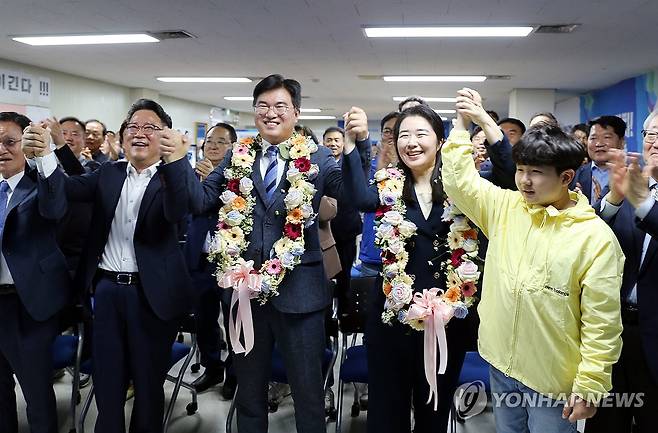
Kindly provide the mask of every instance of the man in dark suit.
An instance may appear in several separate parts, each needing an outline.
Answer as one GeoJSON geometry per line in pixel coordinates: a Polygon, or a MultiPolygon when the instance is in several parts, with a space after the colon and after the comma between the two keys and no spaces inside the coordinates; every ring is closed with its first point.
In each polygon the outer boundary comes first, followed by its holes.
{"type": "MultiPolygon", "coordinates": [[[[66,203],[59,199],[65,188],[60,179],[39,179],[33,170],[25,171],[25,157],[21,143],[24,129],[31,123],[27,117],[13,112],[2,112],[0,116],[0,232],[2,246],[0,258],[0,432],[16,433],[18,429],[14,375],[16,375],[27,404],[27,416],[31,431],[54,433],[58,431],[55,396],[52,387],[52,344],[58,332],[58,313],[69,299],[71,283],[64,256],[57,245],[55,235],[56,221],[66,213],[66,203]]],[[[45,155],[40,153],[38,159],[45,155]]]]}
{"type": "MultiPolygon", "coordinates": [[[[53,162],[44,163],[39,169],[47,179],[63,177],[66,183],[66,198],[71,201],[93,202],[93,225],[75,282],[93,294],[92,302],[94,314],[93,347],[93,373],[98,411],[96,433],[122,432],[124,428],[124,406],[128,381],[132,380],[136,392],[130,426],[130,432],[161,432],[164,411],[164,395],[163,388],[179,317],[189,311],[193,298],[191,282],[179,244],[178,226],[186,217],[186,209],[178,198],[184,185],[185,166],[190,168],[180,134],[170,131],[171,119],[160,105],[150,100],[140,99],[128,110],[125,148],[128,162],[108,162],[92,173],[69,177],[52,168],[53,162]],[[176,151],[165,153],[162,149],[175,143],[176,151]]],[[[38,147],[47,145],[45,138],[29,144],[38,147]]],[[[44,137],[45,130],[34,129],[44,137]]]]}
{"type": "Polygon", "coordinates": [[[626,166],[625,157],[622,151],[612,151],[608,157],[613,166],[610,172],[610,191],[595,208],[602,218],[609,223],[617,237],[626,257],[621,290],[623,331],[622,335],[623,345],[619,362],[613,366],[613,392],[615,396],[625,392],[633,404],[625,407],[612,399],[613,405],[601,405],[595,417],[586,423],[586,433],[622,433],[655,431],[655,415],[658,410],[658,254],[658,205],[656,201],[658,193],[658,112],[653,112],[645,122],[643,133],[643,154],[646,167],[643,174],[638,162],[640,154],[630,154],[630,166],[626,166]],[[643,405],[638,405],[637,396],[642,393],[643,405]],[[632,429],[633,418],[637,427],[632,429]]]}
{"type": "Polygon", "coordinates": [[[589,200],[592,205],[601,200],[609,191],[608,182],[608,171],[606,166],[609,156],[608,149],[624,149],[624,138],[627,124],[620,118],[616,116],[602,116],[589,122],[589,133],[587,141],[587,151],[591,162],[583,165],[577,171],[574,179],[570,185],[570,189],[579,189],[589,200]]]}
{"type": "MultiPolygon", "coordinates": [[[[301,433],[318,433],[326,431],[325,422],[322,362],[325,343],[324,314],[331,301],[331,295],[324,273],[316,219],[304,232],[305,250],[300,264],[286,274],[278,290],[280,294],[261,306],[256,301],[251,302],[254,332],[254,347],[248,354],[236,354],[234,363],[238,380],[236,399],[238,415],[238,428],[241,433],[259,433],[267,431],[267,384],[270,379],[272,352],[274,344],[283,356],[294,400],[297,431],[301,433]]],[[[270,256],[274,242],[281,238],[286,217],[284,198],[289,185],[285,175],[289,163],[276,150],[278,145],[292,136],[301,105],[301,87],[298,82],[278,75],[272,75],[260,81],[254,90],[255,123],[262,139],[262,149],[257,152],[251,177],[254,188],[253,230],[249,237],[249,244],[243,258],[254,261],[254,267],[259,268],[270,256]],[[264,178],[272,188],[268,197],[264,178]]],[[[211,173],[201,186],[189,168],[187,181],[190,205],[195,213],[202,213],[219,206],[219,197],[226,188],[224,169],[232,157],[229,153],[222,164],[211,173]]],[[[342,175],[329,150],[322,146],[310,156],[311,163],[319,166],[319,172],[313,183],[316,190],[311,204],[317,214],[322,195],[342,198],[342,175]]],[[[345,120],[353,120],[354,127],[345,132],[362,138],[367,137],[367,120],[362,110],[352,107],[345,120]]],[[[368,164],[370,143],[362,149],[368,164]]]]}

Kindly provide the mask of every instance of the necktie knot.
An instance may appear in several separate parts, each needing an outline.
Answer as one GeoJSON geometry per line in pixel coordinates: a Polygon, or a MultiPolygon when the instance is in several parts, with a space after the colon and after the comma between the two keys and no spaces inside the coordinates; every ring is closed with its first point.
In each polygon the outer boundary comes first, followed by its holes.
{"type": "Polygon", "coordinates": [[[2,180],[4,181],[0,182],[0,193],[6,194],[9,190],[9,186],[7,181],[6,180],[2,180]]]}
{"type": "Polygon", "coordinates": [[[278,146],[272,145],[271,145],[267,148],[266,152],[267,156],[271,159],[272,158],[276,158],[278,154],[279,151],[278,146]]]}

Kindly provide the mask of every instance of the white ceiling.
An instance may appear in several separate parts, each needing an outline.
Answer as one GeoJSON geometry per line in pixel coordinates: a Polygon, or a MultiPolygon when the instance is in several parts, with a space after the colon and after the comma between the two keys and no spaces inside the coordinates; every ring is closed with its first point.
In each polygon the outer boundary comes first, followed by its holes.
{"type": "MultiPolygon", "coordinates": [[[[391,97],[416,93],[425,96],[452,96],[460,85],[433,83],[394,83],[360,79],[359,75],[430,74],[463,74],[512,75],[512,79],[475,84],[487,100],[488,107],[506,113],[509,93],[512,88],[556,88],[562,95],[597,88],[658,67],[657,20],[658,0],[446,0],[254,0],[250,1],[188,0],[1,0],[0,57],[29,64],[128,86],[154,89],[163,94],[243,111],[249,110],[250,102],[228,102],[222,97],[250,95],[254,84],[177,84],[156,82],[155,76],[241,76],[260,77],[277,72],[302,82],[305,107],[329,109],[336,116],[354,104],[364,107],[374,119],[396,107],[391,97]],[[462,25],[477,24],[506,25],[579,23],[583,26],[569,35],[531,34],[528,38],[484,40],[480,39],[366,39],[361,28],[365,25],[462,25]],[[168,40],[155,44],[111,46],[30,47],[13,41],[8,36],[74,33],[156,31],[182,29],[199,36],[195,39],[168,40]]],[[[434,108],[448,108],[446,104],[436,103],[434,108]]]]}

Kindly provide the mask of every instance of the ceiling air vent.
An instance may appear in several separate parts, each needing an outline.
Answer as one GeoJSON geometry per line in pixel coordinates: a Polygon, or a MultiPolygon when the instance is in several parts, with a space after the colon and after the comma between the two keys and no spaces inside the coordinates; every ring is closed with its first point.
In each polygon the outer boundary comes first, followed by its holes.
{"type": "Polygon", "coordinates": [[[168,30],[170,31],[150,32],[147,33],[160,40],[173,39],[181,39],[196,38],[196,36],[186,31],[182,30],[168,30]]]}
{"type": "Polygon", "coordinates": [[[581,25],[579,24],[564,24],[560,25],[540,25],[535,31],[535,33],[562,34],[571,33],[581,25]]]}

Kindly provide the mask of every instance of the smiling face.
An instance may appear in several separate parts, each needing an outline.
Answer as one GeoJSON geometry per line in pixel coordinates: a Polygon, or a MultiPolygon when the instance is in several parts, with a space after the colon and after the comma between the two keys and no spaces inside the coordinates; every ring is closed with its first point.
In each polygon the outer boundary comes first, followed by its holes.
{"type": "Polygon", "coordinates": [[[155,112],[148,110],[137,110],[128,121],[128,127],[125,134],[124,147],[127,159],[131,162],[134,167],[139,170],[145,169],[154,164],[160,159],[159,134],[157,130],[151,135],[146,134],[143,127],[149,125],[161,130],[165,126],[155,112]],[[132,126],[137,126],[135,133],[128,133],[132,126]]]}
{"type": "Polygon", "coordinates": [[[343,151],[344,145],[344,140],[343,136],[340,132],[336,131],[332,131],[325,134],[323,138],[323,143],[326,147],[330,149],[335,159],[339,158],[343,151]]]}
{"type": "Polygon", "coordinates": [[[499,124],[500,128],[508,139],[511,145],[513,146],[518,143],[522,136],[523,132],[520,126],[514,123],[508,122],[499,124]]]}
{"type": "Polygon", "coordinates": [[[609,126],[604,127],[598,124],[595,124],[591,127],[587,144],[587,149],[590,159],[598,166],[605,166],[605,164],[609,158],[608,151],[611,149],[623,149],[624,145],[624,139],[616,134],[613,127],[609,126]]]}
{"type": "Polygon", "coordinates": [[[284,88],[278,88],[261,93],[255,102],[255,124],[259,132],[263,139],[272,144],[279,144],[292,136],[299,112],[294,106],[290,93],[284,88]]]}
{"type": "Polygon", "coordinates": [[[643,141],[643,154],[644,160],[647,165],[654,166],[658,166],[658,141],[654,134],[658,134],[658,116],[654,116],[653,118],[647,126],[647,133],[643,141]]]}
{"type": "Polygon", "coordinates": [[[99,123],[94,121],[90,121],[85,126],[85,144],[91,151],[93,153],[97,152],[100,148],[104,141],[103,130],[103,126],[99,123]]]}
{"type": "Polygon", "coordinates": [[[203,149],[204,157],[210,161],[215,167],[221,162],[231,145],[231,135],[229,131],[222,127],[213,127],[205,140],[203,149]]]}
{"type": "Polygon", "coordinates": [[[563,190],[568,187],[575,174],[574,170],[567,170],[558,175],[556,169],[551,166],[539,166],[518,164],[515,176],[515,182],[518,189],[528,204],[547,206],[561,200],[564,194],[563,190]]]}
{"type": "Polygon", "coordinates": [[[397,141],[397,148],[400,159],[411,171],[415,175],[421,175],[432,169],[436,162],[437,153],[440,148],[437,136],[428,120],[420,116],[410,116],[403,119],[400,125],[397,141]]]}
{"type": "Polygon", "coordinates": [[[61,128],[62,132],[65,142],[71,149],[76,156],[79,157],[85,145],[85,131],[82,126],[78,123],[74,121],[66,121],[61,124],[61,128]]]}
{"type": "Polygon", "coordinates": [[[24,170],[25,164],[25,157],[21,146],[22,134],[22,130],[16,123],[7,121],[0,121],[0,174],[6,179],[24,170]]]}

